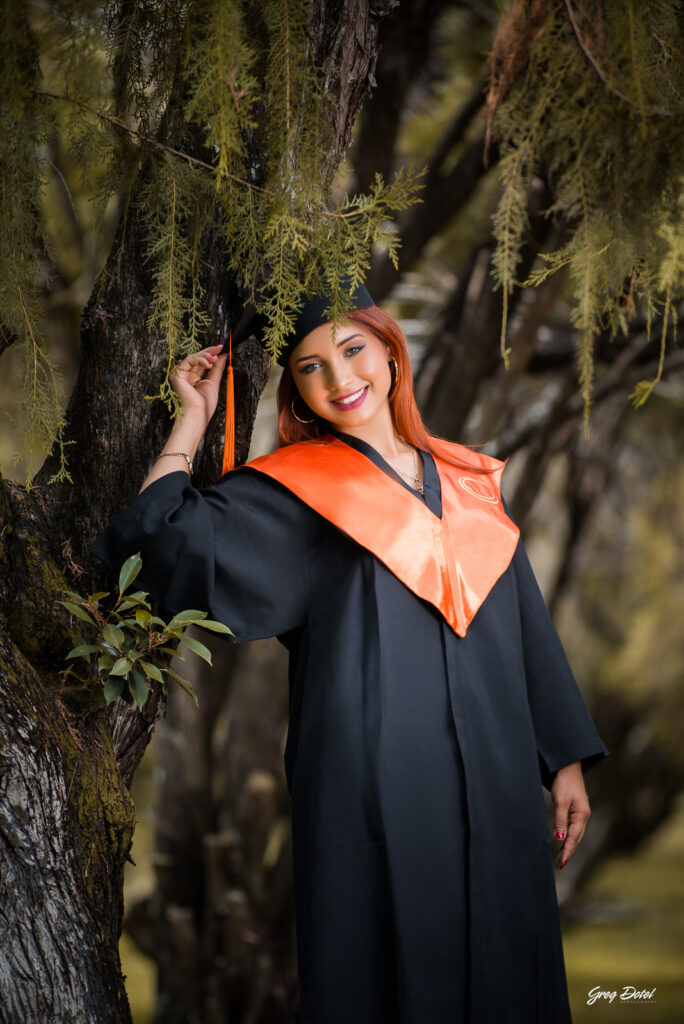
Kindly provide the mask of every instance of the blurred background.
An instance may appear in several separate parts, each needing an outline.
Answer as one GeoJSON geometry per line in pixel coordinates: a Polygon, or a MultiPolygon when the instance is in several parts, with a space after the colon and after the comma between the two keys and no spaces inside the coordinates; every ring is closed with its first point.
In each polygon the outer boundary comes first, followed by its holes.
{"type": "MultiPolygon", "coordinates": [[[[494,244],[491,221],[502,184],[495,145],[483,167],[485,65],[500,17],[495,3],[426,1],[402,5],[387,27],[376,72],[377,86],[357,123],[354,144],[337,179],[339,193],[367,190],[378,170],[388,178],[401,164],[429,165],[423,201],[398,218],[403,241],[398,272],[379,253],[369,281],[370,292],[400,321],[410,345],[420,409],[433,432],[510,459],[502,484],[574,670],[611,757],[586,779],[593,812],[584,841],[557,881],[573,1015],[577,1024],[615,1019],[664,1024],[684,1021],[684,628],[684,369],[674,364],[639,410],[627,398],[658,353],[639,314],[624,337],[597,339],[596,382],[589,437],[582,433],[569,282],[561,270],[536,289],[518,289],[510,299],[511,368],[505,369],[498,349],[503,301],[488,271],[494,244]],[[588,992],[656,988],[648,1005],[587,1004],[588,992]]],[[[250,978],[243,1021],[287,1020],[296,978],[290,884],[289,802],[282,765],[288,710],[285,652],[275,640],[233,648],[202,636],[212,646],[215,668],[185,663],[201,702],[198,712],[180,691],[174,692],[133,783],[138,822],[126,883],[126,914],[121,953],[135,1024],[194,1020],[190,1008],[199,985],[221,988],[243,974],[250,978]]],[[[112,240],[120,207],[112,201],[104,233],[95,233],[91,208],[77,172],[56,139],[48,156],[55,172],[43,199],[53,247],[43,332],[67,403],[78,369],[80,317],[112,240]]],[[[0,469],[7,478],[25,481],[28,466],[16,461],[23,353],[16,345],[4,354],[0,379],[0,469]]],[[[529,196],[530,228],[522,258],[527,267],[552,242],[553,224],[538,213],[548,202],[543,181],[532,179],[529,196]]],[[[271,451],[275,446],[275,367],[258,410],[251,455],[271,451]]],[[[35,452],[34,471],[46,453],[35,452]]]]}

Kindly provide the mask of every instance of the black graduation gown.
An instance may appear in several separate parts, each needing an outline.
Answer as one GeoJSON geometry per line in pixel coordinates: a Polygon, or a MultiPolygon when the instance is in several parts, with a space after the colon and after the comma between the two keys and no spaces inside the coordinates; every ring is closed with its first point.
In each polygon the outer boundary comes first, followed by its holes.
{"type": "MultiPolygon", "coordinates": [[[[144,566],[137,582],[170,611],[197,607],[230,626],[239,642],[277,635],[290,651],[290,716],[284,763],[291,800],[301,1024],[568,1024],[570,1017],[549,829],[542,790],[561,766],[580,760],[585,771],[610,753],[598,735],[551,620],[521,541],[507,570],[499,578],[461,638],[432,605],[416,597],[381,562],[273,479],[244,465],[209,488],[196,489],[184,471],[172,472],[149,485],[98,537],[91,550],[115,571],[129,554],[140,550],[144,566]]],[[[426,504],[441,517],[440,479],[432,456],[422,452],[426,504]]],[[[336,432],[389,474],[388,486],[408,486],[369,444],[336,432]]]]}

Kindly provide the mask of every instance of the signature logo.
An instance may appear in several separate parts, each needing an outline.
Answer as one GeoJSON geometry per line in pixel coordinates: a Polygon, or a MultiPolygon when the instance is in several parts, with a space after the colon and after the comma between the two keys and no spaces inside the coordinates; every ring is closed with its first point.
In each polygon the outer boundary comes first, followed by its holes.
{"type": "MultiPolygon", "coordinates": [[[[654,994],[656,990],[655,987],[651,990],[637,990],[634,986],[628,985],[624,985],[619,995],[620,1001],[633,1001],[641,1003],[655,1003],[654,994]]],[[[588,991],[587,1005],[592,1005],[598,1001],[603,1000],[612,1003],[618,995],[617,991],[606,990],[602,990],[597,986],[588,991]]]]}

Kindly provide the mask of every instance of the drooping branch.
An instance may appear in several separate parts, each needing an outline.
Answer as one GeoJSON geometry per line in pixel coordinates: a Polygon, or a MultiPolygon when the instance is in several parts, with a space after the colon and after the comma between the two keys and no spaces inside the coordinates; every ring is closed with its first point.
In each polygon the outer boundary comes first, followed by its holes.
{"type": "MultiPolygon", "coordinates": [[[[187,152],[178,149],[148,135],[124,123],[121,119],[105,113],[74,97],[36,88],[34,91],[37,95],[66,102],[75,106],[106,122],[118,130],[124,132],[138,140],[179,158],[194,166],[203,168],[213,174],[216,169],[213,165],[187,152]]],[[[266,191],[259,186],[242,178],[233,175],[229,175],[235,182],[249,189],[256,191],[266,191]]]]}
{"type": "MultiPolygon", "coordinates": [[[[75,492],[99,477],[107,477],[109,486],[95,524],[80,513],[87,537],[134,493],[135,482],[154,451],[160,448],[168,427],[168,415],[155,403],[150,410],[143,397],[155,390],[154,382],[165,364],[164,340],[147,332],[153,283],[144,261],[146,243],[140,217],[133,200],[120,227],[106,270],[104,288],[95,290],[83,314],[80,373],[67,411],[66,436],[77,443],[72,448],[70,466],[75,492]],[[131,474],[131,466],[142,468],[131,474]]],[[[322,156],[321,180],[330,181],[350,137],[352,126],[373,75],[376,59],[380,21],[396,4],[391,0],[370,10],[358,0],[346,0],[342,3],[313,5],[309,40],[318,66],[329,69],[326,84],[331,102],[325,105],[332,119],[333,147],[322,156]]],[[[216,240],[225,232],[225,212],[218,210],[214,222],[203,238],[200,262],[213,268],[207,281],[206,306],[215,313],[205,344],[226,340],[229,326],[240,309],[241,298],[234,276],[223,271],[227,263],[216,240]]],[[[176,153],[209,166],[200,134],[190,132],[179,118],[171,118],[169,134],[159,142],[176,153]],[[176,146],[173,131],[182,132],[183,146],[176,146]]],[[[60,496],[72,521],[74,497],[64,487],[60,496]]],[[[55,456],[50,457],[38,475],[41,481],[54,471],[55,456]]],[[[254,177],[258,184],[260,152],[254,154],[254,177]]],[[[254,371],[263,379],[264,358],[261,369],[255,363],[254,371]]],[[[248,444],[248,431],[241,432],[248,444]]],[[[176,107],[182,97],[174,96],[176,107]]],[[[139,173],[144,182],[145,168],[139,173]]]]}
{"type": "MultiPolygon", "coordinates": [[[[580,30],[576,13],[572,4],[571,0],[565,0],[565,5],[569,21],[580,48],[599,78],[610,92],[629,105],[634,106],[633,102],[615,83],[611,82],[590,49],[580,30]]],[[[676,112],[652,105],[647,105],[646,111],[667,117],[677,116],[676,112]]],[[[630,4],[628,14],[630,21],[634,16],[630,4]]]]}

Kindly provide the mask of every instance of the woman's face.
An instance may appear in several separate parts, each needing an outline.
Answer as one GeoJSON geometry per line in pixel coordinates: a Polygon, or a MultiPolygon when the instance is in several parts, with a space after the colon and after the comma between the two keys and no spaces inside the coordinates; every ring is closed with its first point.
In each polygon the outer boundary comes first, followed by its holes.
{"type": "MultiPolygon", "coordinates": [[[[303,402],[317,415],[339,428],[356,427],[369,423],[380,411],[389,409],[388,395],[392,381],[389,363],[390,355],[388,346],[365,328],[352,324],[338,325],[333,339],[333,323],[325,323],[310,333],[295,347],[289,358],[289,365],[295,384],[303,402]]],[[[308,418],[306,411],[297,412],[304,418],[308,418]]]]}

